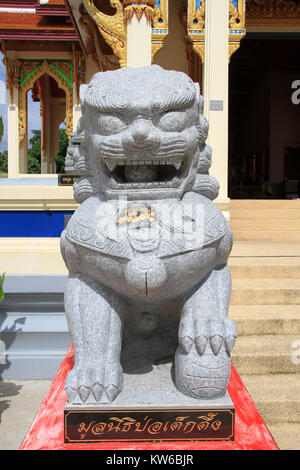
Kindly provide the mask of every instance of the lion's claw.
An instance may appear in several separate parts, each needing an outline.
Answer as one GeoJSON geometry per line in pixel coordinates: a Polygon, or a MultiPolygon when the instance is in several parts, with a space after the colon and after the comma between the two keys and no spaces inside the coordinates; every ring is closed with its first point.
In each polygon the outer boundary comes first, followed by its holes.
{"type": "Polygon", "coordinates": [[[223,319],[217,318],[211,319],[195,318],[191,318],[189,323],[187,320],[187,315],[185,314],[184,320],[180,326],[179,331],[179,342],[183,347],[185,352],[189,353],[194,342],[198,353],[202,356],[205,352],[208,344],[210,345],[212,352],[216,355],[220,352],[223,342],[227,352],[230,353],[234,346],[237,335],[235,322],[232,320],[227,318],[223,319]],[[193,325],[193,333],[191,330],[191,325],[193,325]]]}
{"type": "Polygon", "coordinates": [[[83,403],[85,403],[90,393],[90,391],[89,387],[85,386],[86,385],[81,385],[78,389],[79,396],[83,403]]]}

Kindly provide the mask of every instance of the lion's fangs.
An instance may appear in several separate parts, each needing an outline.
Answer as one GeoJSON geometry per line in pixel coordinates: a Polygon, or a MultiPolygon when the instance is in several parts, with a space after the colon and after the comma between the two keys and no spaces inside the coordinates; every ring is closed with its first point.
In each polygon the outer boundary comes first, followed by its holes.
{"type": "Polygon", "coordinates": [[[149,160],[141,160],[119,159],[108,159],[108,158],[104,160],[107,167],[110,171],[111,173],[118,166],[126,166],[149,165],[172,165],[178,170],[181,168],[182,164],[182,160],[166,159],[164,160],[160,159],[154,160],[155,159],[149,160]]]}
{"type": "Polygon", "coordinates": [[[179,186],[181,182],[179,178],[178,177],[174,177],[171,181],[165,182],[142,182],[120,183],[115,180],[116,179],[111,178],[109,181],[109,187],[112,189],[124,189],[128,190],[147,189],[153,189],[158,188],[163,189],[177,187],[179,186]]]}

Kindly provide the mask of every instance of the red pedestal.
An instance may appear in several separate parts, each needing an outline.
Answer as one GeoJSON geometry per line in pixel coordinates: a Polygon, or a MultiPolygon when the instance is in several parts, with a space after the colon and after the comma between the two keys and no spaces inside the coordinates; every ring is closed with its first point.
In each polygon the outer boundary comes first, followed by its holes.
{"type": "Polygon", "coordinates": [[[64,444],[64,409],[66,402],[66,397],[64,386],[66,376],[73,365],[73,351],[71,347],[62,363],[54,380],[29,431],[21,445],[20,450],[77,450],[81,449],[106,450],[229,450],[278,450],[277,446],[236,371],[233,365],[228,391],[235,406],[235,441],[231,442],[224,441],[220,442],[209,441],[195,442],[159,442],[155,443],[149,442],[140,443],[108,442],[88,444],[64,444]]]}

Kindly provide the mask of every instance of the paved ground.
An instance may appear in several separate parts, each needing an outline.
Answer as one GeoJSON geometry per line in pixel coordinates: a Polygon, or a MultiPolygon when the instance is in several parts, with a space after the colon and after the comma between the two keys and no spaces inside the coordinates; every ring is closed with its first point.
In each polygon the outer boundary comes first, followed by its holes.
{"type": "Polygon", "coordinates": [[[42,402],[50,387],[51,381],[43,381],[39,380],[33,381],[19,381],[15,380],[5,381],[0,380],[0,450],[17,450],[22,442],[38,411],[42,402]]]}

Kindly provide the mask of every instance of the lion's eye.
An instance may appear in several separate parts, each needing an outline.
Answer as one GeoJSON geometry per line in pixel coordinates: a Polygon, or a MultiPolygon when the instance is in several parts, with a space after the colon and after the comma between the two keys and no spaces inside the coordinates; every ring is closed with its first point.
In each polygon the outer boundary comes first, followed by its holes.
{"type": "Polygon", "coordinates": [[[126,128],[126,124],[119,118],[116,116],[111,115],[107,114],[99,114],[97,120],[97,126],[101,134],[107,135],[119,133],[120,132],[126,128]]]}
{"type": "Polygon", "coordinates": [[[185,128],[187,123],[186,120],[186,113],[182,111],[171,111],[164,114],[160,117],[158,125],[162,130],[172,132],[177,132],[181,131],[185,128]]]}

